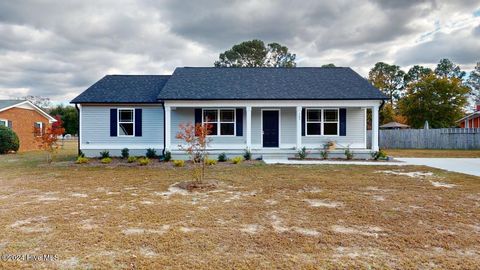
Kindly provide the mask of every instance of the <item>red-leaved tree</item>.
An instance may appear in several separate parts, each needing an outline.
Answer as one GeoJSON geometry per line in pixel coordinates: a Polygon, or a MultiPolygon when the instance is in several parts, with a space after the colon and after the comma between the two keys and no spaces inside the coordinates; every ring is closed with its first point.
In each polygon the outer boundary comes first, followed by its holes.
{"type": "Polygon", "coordinates": [[[183,124],[183,123],[179,125],[180,132],[177,133],[176,138],[182,140],[185,144],[178,144],[179,148],[186,152],[189,156],[194,165],[193,176],[195,181],[200,182],[204,181],[205,173],[206,161],[208,158],[208,154],[206,150],[210,140],[207,136],[210,134],[212,126],[211,124],[204,123],[203,125],[199,123],[195,125],[191,123],[183,124]]]}
{"type": "Polygon", "coordinates": [[[51,126],[46,128],[45,130],[41,130],[35,127],[34,129],[35,139],[38,143],[39,148],[47,153],[46,159],[48,163],[51,163],[59,147],[58,142],[59,137],[63,135],[65,131],[63,127],[63,122],[59,115],[55,116],[56,122],[53,122],[51,126]]]}

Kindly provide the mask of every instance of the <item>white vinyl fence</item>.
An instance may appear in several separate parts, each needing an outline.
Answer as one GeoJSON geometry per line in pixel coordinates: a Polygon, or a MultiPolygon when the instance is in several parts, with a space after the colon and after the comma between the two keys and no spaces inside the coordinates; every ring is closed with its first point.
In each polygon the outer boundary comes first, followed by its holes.
{"type": "MultiPolygon", "coordinates": [[[[440,129],[410,129],[388,130],[379,130],[379,147],[382,149],[480,149],[480,128],[444,128],[440,129]]],[[[371,131],[368,131],[367,145],[370,147],[371,139],[371,131]]]]}

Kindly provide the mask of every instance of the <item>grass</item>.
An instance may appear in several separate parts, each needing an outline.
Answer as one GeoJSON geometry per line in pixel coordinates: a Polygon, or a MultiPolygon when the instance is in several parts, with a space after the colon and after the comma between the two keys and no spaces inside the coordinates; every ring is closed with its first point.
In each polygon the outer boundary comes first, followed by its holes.
{"type": "Polygon", "coordinates": [[[295,166],[265,165],[259,162],[217,165],[207,168],[207,178],[220,181],[220,187],[212,192],[189,194],[170,187],[176,182],[192,179],[188,167],[178,168],[170,164],[160,168],[155,166],[156,160],[147,166],[81,165],[75,164],[74,145],[59,153],[59,161],[45,166],[43,153],[34,152],[18,155],[0,156],[0,254],[56,254],[59,260],[51,262],[22,262],[0,261],[0,269],[37,268],[150,269],[181,268],[185,269],[238,268],[356,269],[475,269],[480,262],[480,178],[423,167],[317,166],[295,166]],[[451,188],[437,187],[432,184],[454,184],[451,188]]]}
{"type": "Polygon", "coordinates": [[[443,158],[480,158],[480,150],[458,150],[424,149],[385,149],[386,153],[390,156],[397,157],[422,157],[443,158]]]}

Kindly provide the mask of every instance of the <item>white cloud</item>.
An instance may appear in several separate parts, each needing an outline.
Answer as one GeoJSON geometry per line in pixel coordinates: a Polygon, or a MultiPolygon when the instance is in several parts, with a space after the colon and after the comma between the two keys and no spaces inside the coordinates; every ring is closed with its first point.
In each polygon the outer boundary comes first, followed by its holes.
{"type": "Polygon", "coordinates": [[[170,74],[176,66],[211,66],[220,53],[240,41],[257,38],[286,45],[297,54],[299,66],[318,66],[328,63],[344,66],[350,66],[365,76],[370,68],[378,61],[386,61],[407,67],[414,64],[435,65],[440,58],[447,57],[461,64],[465,68],[471,68],[477,60],[480,36],[480,17],[472,15],[480,8],[478,1],[401,1],[389,0],[355,1],[351,0],[329,1],[299,1],[294,3],[286,0],[243,1],[203,0],[188,2],[170,0],[156,1],[152,0],[134,1],[95,0],[74,2],[68,1],[0,1],[0,98],[21,96],[29,94],[47,96],[56,101],[68,101],[106,74],[170,74]]]}

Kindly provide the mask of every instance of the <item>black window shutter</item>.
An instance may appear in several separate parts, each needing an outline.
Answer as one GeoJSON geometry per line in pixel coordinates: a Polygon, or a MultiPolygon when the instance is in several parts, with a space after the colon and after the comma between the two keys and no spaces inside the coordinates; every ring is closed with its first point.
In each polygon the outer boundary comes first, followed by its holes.
{"type": "Polygon", "coordinates": [[[346,136],[346,108],[341,108],[339,111],[340,129],[339,127],[340,132],[339,136],[346,136]]]}
{"type": "Polygon", "coordinates": [[[202,109],[200,108],[196,108],[195,111],[195,125],[203,123],[202,122],[202,109]]]}
{"type": "Polygon", "coordinates": [[[243,108],[237,108],[236,111],[236,136],[243,136],[243,108]]]}
{"type": "Polygon", "coordinates": [[[302,136],[305,136],[305,110],[306,109],[302,108],[301,119],[301,128],[302,136]]]}
{"type": "Polygon", "coordinates": [[[142,109],[135,108],[135,137],[141,137],[142,135],[142,109]]]}
{"type": "Polygon", "coordinates": [[[117,109],[115,108],[111,108],[110,111],[110,136],[117,136],[117,109]]]}
{"type": "Polygon", "coordinates": [[[7,123],[7,127],[11,129],[13,128],[12,121],[8,121],[7,123]]]}

